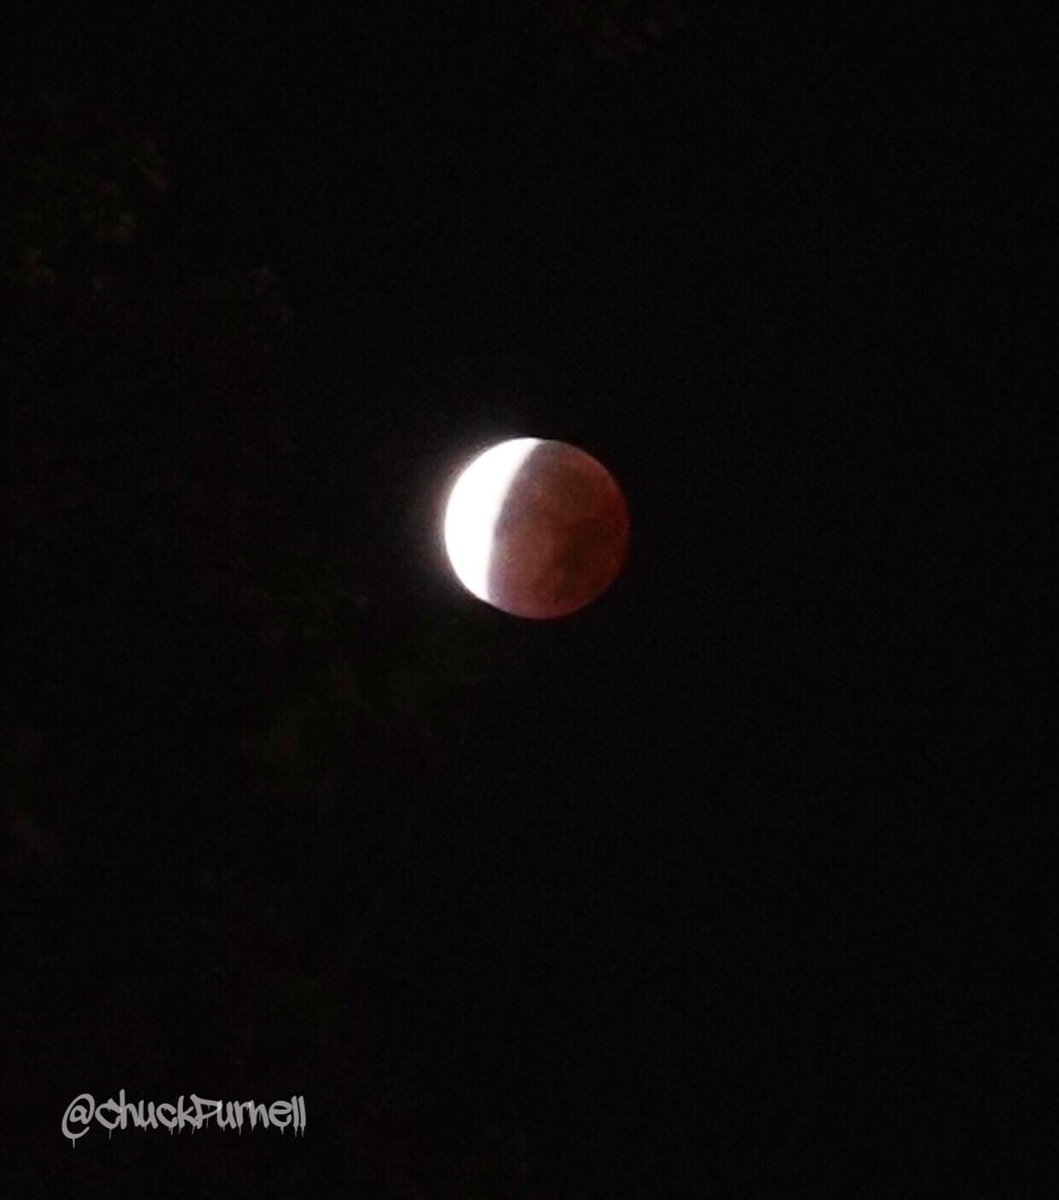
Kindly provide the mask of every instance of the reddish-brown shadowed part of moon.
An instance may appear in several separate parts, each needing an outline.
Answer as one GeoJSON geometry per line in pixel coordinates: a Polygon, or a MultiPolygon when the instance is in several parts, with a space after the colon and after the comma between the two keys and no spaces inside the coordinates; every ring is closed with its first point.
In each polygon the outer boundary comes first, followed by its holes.
{"type": "Polygon", "coordinates": [[[595,459],[572,445],[556,441],[542,441],[529,454],[507,490],[494,531],[488,583],[490,602],[513,615],[534,618],[560,617],[574,612],[597,598],[614,580],[625,562],[629,529],[628,511],[622,492],[609,472],[595,459]]]}

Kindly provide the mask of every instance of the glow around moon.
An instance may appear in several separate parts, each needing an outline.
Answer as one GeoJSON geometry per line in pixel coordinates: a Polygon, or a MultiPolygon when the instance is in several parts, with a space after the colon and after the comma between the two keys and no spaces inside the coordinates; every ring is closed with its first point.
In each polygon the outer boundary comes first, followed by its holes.
{"type": "Polygon", "coordinates": [[[444,517],[444,546],[455,574],[471,594],[505,612],[524,617],[545,618],[564,616],[595,600],[621,571],[627,548],[628,516],[624,498],[612,476],[595,458],[564,442],[522,437],[497,444],[479,455],[463,470],[449,496],[444,517]]]}

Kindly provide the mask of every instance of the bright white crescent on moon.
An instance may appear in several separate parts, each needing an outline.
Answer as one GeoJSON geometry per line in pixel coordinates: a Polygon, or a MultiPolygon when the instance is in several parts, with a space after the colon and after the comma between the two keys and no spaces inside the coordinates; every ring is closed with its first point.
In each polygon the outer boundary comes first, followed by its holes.
{"type": "Polygon", "coordinates": [[[450,495],[446,510],[444,529],[446,551],[454,571],[467,590],[480,599],[489,602],[489,575],[494,533],[510,486],[526,459],[539,442],[537,438],[519,438],[499,443],[477,456],[459,477],[450,495]]]}

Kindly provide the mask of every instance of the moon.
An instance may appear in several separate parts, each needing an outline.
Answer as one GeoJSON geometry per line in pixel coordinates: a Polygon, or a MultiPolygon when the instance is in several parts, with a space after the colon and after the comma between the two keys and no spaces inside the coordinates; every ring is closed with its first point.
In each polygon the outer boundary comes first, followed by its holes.
{"type": "Polygon", "coordinates": [[[447,556],[457,578],[472,595],[513,616],[538,619],[562,617],[580,609],[600,596],[620,573],[626,557],[629,528],[628,510],[622,491],[609,471],[585,451],[561,441],[525,437],[504,441],[480,453],[462,471],[451,490],[445,508],[443,533],[447,556]]]}

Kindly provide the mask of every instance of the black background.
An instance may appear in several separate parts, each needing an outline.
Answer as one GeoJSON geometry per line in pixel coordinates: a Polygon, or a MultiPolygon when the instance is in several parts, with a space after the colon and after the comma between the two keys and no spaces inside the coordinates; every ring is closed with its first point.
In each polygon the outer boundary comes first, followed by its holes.
{"type": "Polygon", "coordinates": [[[373,645],[458,625],[481,631],[505,666],[432,717],[439,766],[393,753],[388,730],[347,751],[329,808],[250,804],[225,751],[224,721],[258,686],[246,653],[224,630],[190,625],[166,586],[96,585],[135,571],[136,546],[68,556],[33,596],[13,595],[7,724],[48,727],[67,801],[68,865],[8,892],[13,947],[9,1021],[46,1011],[54,1054],[13,1059],[5,1121],[17,1193],[243,1194],[392,1195],[383,1182],[357,1182],[342,1142],[360,1099],[251,1050],[236,1062],[226,1015],[199,985],[214,953],[171,921],[200,881],[253,861],[258,887],[296,931],[267,954],[317,964],[338,957],[387,870],[381,863],[406,805],[418,813],[411,869],[356,971],[372,1020],[369,1054],[419,1089],[415,1106],[456,1145],[495,1118],[524,1130],[536,1168],[556,1195],[1006,1195],[1030,1156],[1008,1157],[1010,1135],[1051,1138],[1022,1108],[1038,1052],[1033,1024],[1003,1008],[1006,956],[1037,945],[1008,896],[1029,811],[1022,782],[999,767],[1000,743],[1016,724],[1014,687],[997,669],[1001,600],[1016,584],[992,559],[1009,496],[991,477],[1008,444],[998,410],[1023,403],[1040,371],[1040,317],[1004,283],[1032,248],[1023,222],[1040,185],[1014,186],[1038,148],[1034,39],[998,6],[974,5],[946,18],[908,5],[691,7],[664,40],[615,63],[553,33],[542,9],[518,5],[389,6],[351,18],[310,6],[191,17],[178,7],[101,30],[87,11],[11,39],[10,98],[45,91],[97,98],[139,116],[155,134],[174,180],[152,247],[163,274],[269,263],[295,315],[278,368],[298,458],[287,498],[299,521],[338,545],[373,645]],[[476,606],[441,570],[434,519],[442,482],[467,447],[510,433],[572,440],[605,461],[626,489],[634,529],[627,571],[593,607],[557,623],[524,623],[476,606]],[[311,1121],[305,1140],[251,1145],[233,1183],[224,1134],[196,1178],[167,1167],[168,1134],[92,1132],[72,1151],[58,1124],[73,1095],[124,1088],[132,1098],[305,1092],[311,1121]],[[137,1014],[154,1005],[166,1017],[160,1058],[136,1059],[137,1014]],[[116,1031],[97,1009],[119,977],[141,987],[116,1031]],[[37,631],[43,607],[64,633],[58,667],[37,631]]]}

